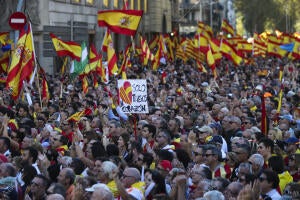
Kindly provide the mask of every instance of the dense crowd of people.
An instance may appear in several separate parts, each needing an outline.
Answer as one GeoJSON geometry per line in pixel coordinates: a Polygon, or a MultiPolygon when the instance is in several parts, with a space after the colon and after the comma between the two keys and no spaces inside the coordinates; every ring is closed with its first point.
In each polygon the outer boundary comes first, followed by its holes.
{"type": "Polygon", "coordinates": [[[299,148],[300,112],[300,90],[299,63],[270,57],[262,58],[257,57],[251,64],[234,66],[224,58],[217,68],[218,78],[214,77],[212,73],[199,72],[193,61],[185,63],[179,62],[162,64],[157,71],[135,65],[127,70],[127,79],[147,79],[149,113],[124,113],[119,104],[116,79],[112,79],[108,84],[101,84],[97,87],[89,87],[88,93],[83,94],[79,80],[71,81],[61,77],[48,75],[51,98],[48,102],[40,99],[38,85],[31,88],[32,104],[21,98],[18,102],[12,101],[8,90],[3,87],[0,91],[1,102],[0,173],[1,199],[36,200],[116,199],[154,200],[163,199],[247,200],[260,199],[300,199],[300,152],[299,148]],[[284,71],[280,81],[280,70],[284,71]]]}

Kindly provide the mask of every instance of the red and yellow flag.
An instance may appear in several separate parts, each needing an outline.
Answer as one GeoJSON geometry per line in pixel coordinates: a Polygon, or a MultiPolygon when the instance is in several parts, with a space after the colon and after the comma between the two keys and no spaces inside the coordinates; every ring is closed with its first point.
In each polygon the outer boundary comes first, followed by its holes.
{"type": "Polygon", "coordinates": [[[107,55],[108,68],[109,76],[118,74],[117,58],[114,47],[113,48],[113,43],[112,38],[109,31],[107,30],[106,34],[105,34],[103,43],[103,47],[107,47],[102,49],[107,51],[107,55]]]}
{"type": "Polygon", "coordinates": [[[233,37],[234,33],[234,30],[232,26],[230,24],[226,19],[223,19],[221,26],[221,30],[232,35],[233,37]]]}
{"type": "Polygon", "coordinates": [[[8,36],[9,36],[9,32],[1,32],[0,35],[0,44],[6,44],[8,36]]]}
{"type": "Polygon", "coordinates": [[[242,64],[240,63],[243,61],[242,57],[239,56],[234,48],[224,39],[223,38],[222,43],[220,49],[223,55],[230,60],[236,65],[242,64]]]}
{"type": "Polygon", "coordinates": [[[146,39],[145,39],[141,36],[140,35],[140,39],[142,51],[143,64],[146,65],[148,64],[148,60],[153,61],[154,59],[154,55],[150,52],[150,48],[148,46],[146,39]]]}
{"type": "Polygon", "coordinates": [[[82,80],[82,89],[84,94],[87,94],[88,90],[88,83],[87,76],[85,75],[83,75],[81,82],[82,80]]]}
{"type": "Polygon", "coordinates": [[[134,36],[136,32],[143,14],[143,10],[105,10],[103,11],[99,11],[98,14],[98,25],[107,27],[112,31],[116,33],[134,36]]]}
{"type": "Polygon", "coordinates": [[[298,39],[295,39],[294,47],[292,52],[292,56],[293,58],[298,60],[299,58],[300,60],[300,38],[296,38],[298,39]]]}
{"type": "Polygon", "coordinates": [[[274,56],[279,58],[283,58],[287,53],[287,51],[280,48],[281,43],[276,43],[272,41],[268,41],[267,45],[267,49],[268,55],[274,56]]]}
{"type": "Polygon", "coordinates": [[[34,67],[34,60],[33,41],[31,29],[31,25],[30,24],[26,24],[22,30],[20,31],[20,35],[17,44],[17,48],[13,51],[12,55],[12,59],[8,70],[7,81],[6,86],[11,89],[12,98],[15,100],[17,99],[20,93],[21,89],[23,85],[23,81],[28,80],[33,71],[34,67]]]}
{"type": "Polygon", "coordinates": [[[54,34],[50,33],[50,35],[52,39],[53,44],[58,56],[69,56],[73,59],[78,61],[79,63],[81,59],[81,45],[78,44],[74,42],[67,42],[63,41],[58,38],[54,34]]]}
{"type": "Polygon", "coordinates": [[[211,51],[211,49],[209,49],[206,55],[206,60],[208,65],[211,69],[213,73],[215,79],[216,78],[217,78],[216,68],[215,64],[215,60],[211,51]]]}

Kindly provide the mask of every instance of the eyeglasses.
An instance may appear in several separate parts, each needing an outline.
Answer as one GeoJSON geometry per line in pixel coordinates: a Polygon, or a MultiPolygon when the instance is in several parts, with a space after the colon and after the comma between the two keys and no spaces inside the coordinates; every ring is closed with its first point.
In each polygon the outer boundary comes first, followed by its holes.
{"type": "Polygon", "coordinates": [[[54,141],[58,141],[60,139],[56,138],[53,138],[54,141]]]}
{"type": "Polygon", "coordinates": [[[160,138],[165,136],[159,135],[157,135],[156,138],[160,138]]]}
{"type": "Polygon", "coordinates": [[[263,177],[259,177],[259,181],[262,182],[265,180],[267,180],[267,179],[263,177]]]}
{"type": "Polygon", "coordinates": [[[216,154],[204,154],[205,157],[207,157],[215,155],[216,154]]]}
{"type": "Polygon", "coordinates": [[[251,122],[242,122],[242,124],[249,124],[251,122]]]}

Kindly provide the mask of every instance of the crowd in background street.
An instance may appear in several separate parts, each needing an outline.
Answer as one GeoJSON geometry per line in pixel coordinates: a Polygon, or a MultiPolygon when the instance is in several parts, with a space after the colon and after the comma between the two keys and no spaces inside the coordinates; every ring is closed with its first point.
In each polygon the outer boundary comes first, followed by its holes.
{"type": "Polygon", "coordinates": [[[39,97],[39,90],[36,86],[31,90],[32,106],[23,98],[16,102],[12,101],[8,90],[3,87],[0,91],[1,102],[0,173],[1,199],[49,199],[81,200],[86,199],[133,199],[137,200],[168,199],[242,200],[265,199],[300,199],[300,146],[299,142],[300,120],[300,88],[299,63],[271,57],[256,57],[251,64],[235,66],[223,58],[217,70],[217,78],[211,73],[200,72],[193,62],[183,63],[179,61],[162,63],[157,72],[134,64],[127,72],[127,79],[147,79],[149,113],[130,114],[124,113],[119,105],[116,79],[111,79],[108,84],[100,84],[97,88],[90,86],[87,94],[84,94],[79,80],[69,81],[60,75],[48,76],[51,98],[49,102],[42,101],[39,97]],[[81,112],[78,119],[73,115],[81,112]],[[280,81],[281,71],[283,75],[280,81]]]}

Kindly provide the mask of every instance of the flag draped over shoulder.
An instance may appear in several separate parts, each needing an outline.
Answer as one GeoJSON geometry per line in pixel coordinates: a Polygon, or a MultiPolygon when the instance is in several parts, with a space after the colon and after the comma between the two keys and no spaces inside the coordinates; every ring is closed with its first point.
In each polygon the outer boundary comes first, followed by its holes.
{"type": "Polygon", "coordinates": [[[73,59],[78,61],[79,62],[81,58],[81,46],[78,44],[74,42],[67,42],[63,41],[58,38],[54,34],[50,33],[50,35],[52,39],[53,44],[58,56],[69,56],[73,59]]]}
{"type": "Polygon", "coordinates": [[[143,14],[143,10],[106,10],[104,11],[99,11],[98,14],[98,25],[107,27],[112,31],[116,33],[134,36],[136,32],[143,14]]]}
{"type": "Polygon", "coordinates": [[[23,85],[23,81],[27,80],[29,82],[29,78],[33,71],[34,67],[34,51],[32,34],[31,29],[31,25],[30,23],[25,25],[23,29],[20,32],[19,38],[17,42],[17,48],[13,51],[12,55],[12,59],[8,71],[6,86],[11,89],[12,94],[12,98],[15,100],[17,99],[19,95],[23,85]]]}

